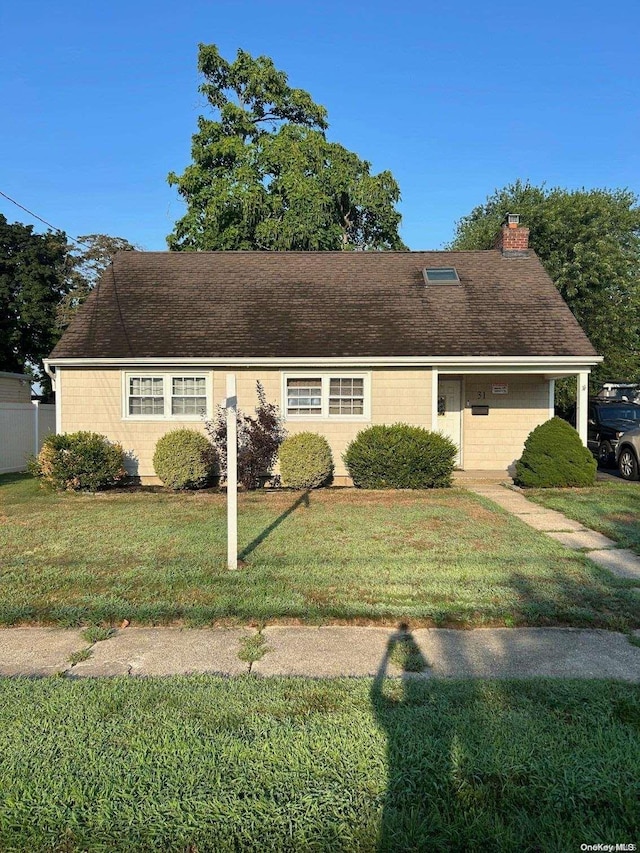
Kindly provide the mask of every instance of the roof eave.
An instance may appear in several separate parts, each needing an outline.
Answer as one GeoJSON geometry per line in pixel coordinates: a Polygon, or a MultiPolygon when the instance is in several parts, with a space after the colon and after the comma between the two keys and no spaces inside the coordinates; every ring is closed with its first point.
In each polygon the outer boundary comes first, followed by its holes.
{"type": "Polygon", "coordinates": [[[559,373],[589,371],[604,359],[599,355],[546,356],[425,356],[371,356],[311,357],[295,358],[285,357],[166,357],[110,358],[68,358],[60,357],[44,359],[45,369],[61,367],[143,367],[147,368],[173,366],[217,369],[248,368],[295,369],[327,366],[344,367],[395,367],[434,368],[439,371],[456,372],[514,372],[559,373]]]}

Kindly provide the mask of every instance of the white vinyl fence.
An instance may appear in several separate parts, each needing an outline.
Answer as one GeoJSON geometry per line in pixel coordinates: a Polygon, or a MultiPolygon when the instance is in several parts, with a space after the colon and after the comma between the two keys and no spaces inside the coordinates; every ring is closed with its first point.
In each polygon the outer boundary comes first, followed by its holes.
{"type": "Polygon", "coordinates": [[[36,402],[29,403],[0,403],[0,473],[25,471],[28,457],[38,453],[46,436],[55,431],[55,405],[43,404],[36,402]]]}

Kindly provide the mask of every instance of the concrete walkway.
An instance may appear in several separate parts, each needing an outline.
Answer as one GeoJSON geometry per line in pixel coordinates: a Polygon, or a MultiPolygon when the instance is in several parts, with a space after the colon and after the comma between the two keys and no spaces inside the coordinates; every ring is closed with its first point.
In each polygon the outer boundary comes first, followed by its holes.
{"type": "Polygon", "coordinates": [[[470,478],[459,483],[470,491],[489,499],[511,513],[530,526],[546,534],[568,548],[584,552],[587,557],[601,567],[622,578],[636,580],[640,586],[640,557],[630,550],[619,548],[616,542],[599,533],[589,529],[559,512],[551,510],[529,501],[520,490],[506,486],[496,480],[492,482],[487,479],[478,480],[470,478]]]}
{"type": "MultiPolygon", "coordinates": [[[[57,674],[69,677],[110,676],[164,676],[174,674],[211,673],[227,675],[332,677],[336,676],[374,676],[399,638],[408,638],[392,628],[337,626],[310,627],[273,625],[260,632],[251,628],[218,629],[126,628],[116,631],[111,638],[89,645],[80,631],[42,628],[0,628],[0,676],[45,676],[57,674]],[[246,660],[249,640],[251,648],[260,650],[253,660],[246,660]]],[[[416,629],[409,635],[424,666],[419,678],[521,678],[537,676],[572,678],[610,678],[640,683],[640,649],[623,634],[601,630],[563,629],[516,629],[502,628],[466,630],[440,629],[416,629]]],[[[387,674],[400,676],[404,673],[392,654],[387,674]]]]}

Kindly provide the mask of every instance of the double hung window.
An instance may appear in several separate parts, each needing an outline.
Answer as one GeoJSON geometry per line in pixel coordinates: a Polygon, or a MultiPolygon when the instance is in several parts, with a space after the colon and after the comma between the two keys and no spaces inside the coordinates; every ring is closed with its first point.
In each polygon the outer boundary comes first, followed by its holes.
{"type": "Polygon", "coordinates": [[[364,420],[369,417],[369,374],[342,375],[338,374],[288,375],[284,377],[285,416],[289,419],[331,419],[364,420]]]}
{"type": "Polygon", "coordinates": [[[207,415],[209,407],[208,381],[206,375],[164,374],[132,374],[125,374],[125,389],[124,412],[126,418],[155,419],[178,419],[195,420],[207,415]]]}

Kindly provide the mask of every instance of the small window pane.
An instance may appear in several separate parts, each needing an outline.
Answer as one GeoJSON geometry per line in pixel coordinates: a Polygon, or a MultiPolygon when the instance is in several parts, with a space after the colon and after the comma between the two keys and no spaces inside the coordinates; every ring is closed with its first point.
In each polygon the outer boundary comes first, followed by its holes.
{"type": "Polygon", "coordinates": [[[322,382],[320,378],[287,379],[287,413],[294,415],[318,415],[322,414],[322,382]]]}
{"type": "Polygon", "coordinates": [[[361,378],[343,377],[330,378],[329,415],[364,415],[364,379],[361,378]]]}
{"type": "Polygon", "coordinates": [[[172,414],[177,415],[200,415],[206,413],[206,397],[184,396],[172,398],[172,414]]]}
{"type": "Polygon", "coordinates": [[[178,378],[174,377],[172,381],[172,391],[173,395],[184,396],[190,395],[201,396],[206,394],[206,381],[204,377],[182,377],[178,378]]]}
{"type": "Polygon", "coordinates": [[[206,377],[172,377],[171,415],[202,415],[206,413],[207,406],[206,393],[206,377]]]}
{"type": "Polygon", "coordinates": [[[129,414],[138,415],[160,415],[164,414],[164,397],[139,397],[131,397],[129,401],[129,414]]]}
{"type": "Polygon", "coordinates": [[[132,415],[164,415],[164,383],[162,377],[129,377],[129,391],[128,412],[132,415]]]}

